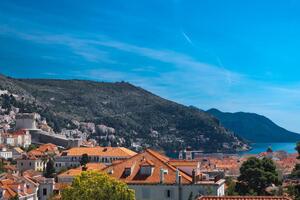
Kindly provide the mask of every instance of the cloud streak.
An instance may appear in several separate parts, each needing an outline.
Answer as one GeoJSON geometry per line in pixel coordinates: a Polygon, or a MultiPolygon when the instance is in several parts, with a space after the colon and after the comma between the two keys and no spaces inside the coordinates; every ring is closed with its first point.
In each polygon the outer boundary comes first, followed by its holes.
{"type": "MultiPolygon", "coordinates": [[[[288,124],[291,129],[300,131],[299,127],[293,125],[294,121],[289,122],[279,115],[288,116],[289,111],[291,116],[296,116],[300,111],[299,98],[300,100],[300,84],[286,85],[278,85],[262,81],[258,81],[243,74],[225,69],[219,57],[217,57],[220,66],[216,66],[211,64],[202,62],[195,58],[182,52],[178,52],[165,49],[158,49],[141,46],[112,39],[102,35],[94,35],[93,37],[85,38],[63,34],[55,34],[44,32],[31,31],[24,32],[5,26],[0,26],[0,35],[4,36],[15,37],[24,40],[48,46],[57,45],[65,47],[75,55],[85,60],[86,62],[96,64],[102,64],[102,67],[95,67],[79,71],[70,70],[66,71],[69,77],[110,81],[119,81],[123,80],[128,81],[152,91],[167,98],[175,100],[188,105],[195,105],[205,109],[212,107],[216,107],[228,111],[236,111],[241,110],[255,112],[270,116],[281,124],[288,124]],[[135,59],[154,61],[157,65],[153,64],[150,66],[141,62],[137,64],[128,63],[127,65],[134,65],[125,70],[119,67],[127,62],[127,58],[115,57],[116,52],[119,55],[127,54],[135,59]],[[103,67],[104,64],[113,65],[109,68],[103,67]],[[145,77],[143,73],[149,73],[145,77]]],[[[189,37],[183,31],[182,34],[189,43],[193,44],[189,37]]]]}

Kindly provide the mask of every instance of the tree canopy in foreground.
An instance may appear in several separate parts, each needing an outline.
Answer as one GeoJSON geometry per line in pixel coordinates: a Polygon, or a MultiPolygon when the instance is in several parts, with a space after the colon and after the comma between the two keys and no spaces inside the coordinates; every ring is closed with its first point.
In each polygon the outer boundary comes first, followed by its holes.
{"type": "Polygon", "coordinates": [[[79,199],[92,200],[135,200],[135,195],[133,190],[129,189],[127,185],[124,183],[112,178],[105,174],[92,171],[84,172],[79,176],[75,177],[73,181],[71,186],[67,188],[62,191],[62,200],[75,200],[79,199]]]}
{"type": "Polygon", "coordinates": [[[277,185],[280,183],[277,171],[276,172],[276,167],[274,163],[271,159],[265,158],[261,160],[254,157],[250,157],[247,161],[243,163],[240,169],[240,175],[238,178],[238,182],[236,185],[236,189],[239,195],[265,195],[266,193],[266,188],[272,185],[273,184],[277,185]]]}

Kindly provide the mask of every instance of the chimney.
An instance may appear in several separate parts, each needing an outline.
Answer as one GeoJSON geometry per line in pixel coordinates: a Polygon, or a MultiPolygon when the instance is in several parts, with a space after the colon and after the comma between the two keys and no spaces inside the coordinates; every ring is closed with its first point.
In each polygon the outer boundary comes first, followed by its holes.
{"type": "Polygon", "coordinates": [[[164,183],[164,175],[167,174],[168,174],[168,170],[161,168],[160,171],[160,182],[161,184],[164,183]]]}
{"type": "Polygon", "coordinates": [[[193,169],[192,174],[192,183],[195,184],[196,182],[196,173],[195,169],[193,169]]]}
{"type": "Polygon", "coordinates": [[[180,174],[178,178],[179,180],[178,184],[179,183],[180,186],[182,183],[182,176],[180,174]]]}
{"type": "Polygon", "coordinates": [[[164,170],[162,167],[160,170],[160,182],[161,184],[164,183],[164,170]]]}
{"type": "Polygon", "coordinates": [[[178,168],[176,168],[176,184],[179,184],[179,178],[180,174],[178,168]]]}
{"type": "Polygon", "coordinates": [[[27,185],[25,184],[24,183],[23,188],[24,193],[27,193],[27,185]]]}

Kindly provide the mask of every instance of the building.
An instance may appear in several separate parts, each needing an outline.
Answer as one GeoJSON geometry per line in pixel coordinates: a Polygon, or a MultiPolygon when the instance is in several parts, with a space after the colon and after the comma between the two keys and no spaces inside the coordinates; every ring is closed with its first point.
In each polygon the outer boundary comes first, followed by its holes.
{"type": "Polygon", "coordinates": [[[35,183],[38,187],[37,196],[38,200],[46,200],[50,198],[53,193],[55,185],[55,183],[54,178],[47,178],[43,177],[41,173],[32,170],[28,170],[23,172],[23,177],[24,177],[30,180],[35,183]]]}
{"type": "Polygon", "coordinates": [[[172,165],[169,158],[154,151],[149,149],[128,159],[111,165],[102,170],[109,175],[117,179],[126,183],[130,188],[135,190],[136,199],[143,200],[148,200],[152,199],[159,200],[182,200],[187,199],[191,196],[194,198],[200,195],[208,195],[224,196],[224,190],[225,180],[223,179],[209,180],[203,179],[203,174],[197,173],[194,169],[191,176],[190,176],[172,165]]]}
{"type": "Polygon", "coordinates": [[[36,128],[36,120],[38,115],[35,113],[24,113],[16,115],[16,130],[22,129],[31,130],[35,130],[36,128]]]}
{"type": "Polygon", "coordinates": [[[57,171],[59,171],[64,168],[72,168],[80,166],[80,161],[83,154],[87,154],[89,158],[89,162],[94,163],[99,163],[110,164],[114,161],[127,159],[135,155],[136,155],[136,153],[126,148],[122,147],[102,147],[98,146],[96,147],[80,147],[72,148],[66,151],[62,152],[60,156],[56,156],[54,160],[55,162],[55,167],[57,171]]]}
{"type": "MultiPolygon", "coordinates": [[[[57,176],[57,181],[58,183],[71,184],[75,176],[77,176],[81,174],[83,170],[81,166],[78,167],[74,169],[70,169],[65,172],[62,173],[57,176]]],[[[85,171],[99,171],[99,172],[107,166],[102,163],[88,163],[87,162],[85,171]]]]}
{"type": "Polygon", "coordinates": [[[13,159],[16,159],[21,157],[24,152],[20,147],[16,147],[12,148],[12,153],[13,159]]]}
{"type": "Polygon", "coordinates": [[[30,155],[41,158],[41,157],[45,157],[59,155],[59,150],[57,146],[53,144],[49,143],[45,144],[43,144],[39,146],[39,147],[28,152],[28,155],[30,155]]]}
{"type": "Polygon", "coordinates": [[[34,182],[26,177],[19,176],[10,174],[1,174],[0,179],[0,194],[3,200],[8,200],[16,196],[18,196],[18,200],[38,200],[37,194],[38,190],[38,185],[34,182]]]}
{"type": "Polygon", "coordinates": [[[46,132],[42,130],[38,129],[34,130],[30,130],[30,133],[32,138],[32,142],[35,143],[39,144],[42,143],[51,143],[61,147],[67,148],[80,147],[83,141],[81,138],[73,138],[67,137],[63,135],[52,133],[46,132]]]}
{"type": "Polygon", "coordinates": [[[197,199],[200,200],[293,200],[289,198],[288,197],[280,196],[225,196],[221,197],[215,196],[203,196],[197,199]]]}
{"type": "Polygon", "coordinates": [[[53,178],[47,178],[43,177],[41,173],[31,170],[27,170],[22,173],[22,175],[7,173],[0,175],[0,191],[2,195],[2,199],[7,200],[16,196],[21,200],[47,200],[53,193],[55,183],[53,178]]]}
{"type": "Polygon", "coordinates": [[[6,147],[3,147],[0,151],[0,157],[6,159],[7,160],[8,159],[12,159],[13,157],[13,153],[10,149],[9,151],[6,147]]]}
{"type": "Polygon", "coordinates": [[[26,155],[22,155],[22,157],[17,159],[17,169],[20,173],[21,172],[28,170],[40,171],[40,172],[44,171],[45,167],[46,167],[46,163],[40,158],[38,158],[34,156],[26,155]]]}
{"type": "Polygon", "coordinates": [[[22,129],[19,130],[11,133],[3,133],[2,136],[4,145],[5,144],[14,147],[21,147],[28,148],[31,143],[31,136],[28,130],[22,129]]]}

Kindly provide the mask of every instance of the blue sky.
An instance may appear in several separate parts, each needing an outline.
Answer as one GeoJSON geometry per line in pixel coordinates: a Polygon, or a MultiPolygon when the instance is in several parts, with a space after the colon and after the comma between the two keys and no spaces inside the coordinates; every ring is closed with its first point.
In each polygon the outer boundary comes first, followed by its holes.
{"type": "Polygon", "coordinates": [[[158,0],[144,1],[140,0],[78,1],[74,0],[66,1],[57,0],[49,1],[32,0],[22,1],[0,0],[0,73],[16,77],[41,78],[65,78],[88,79],[102,81],[128,81],[163,97],[188,105],[193,105],[203,109],[215,108],[232,112],[239,111],[254,112],[265,115],[280,125],[290,130],[300,132],[300,76],[300,2],[296,0],[200,0],[158,0]]]}

